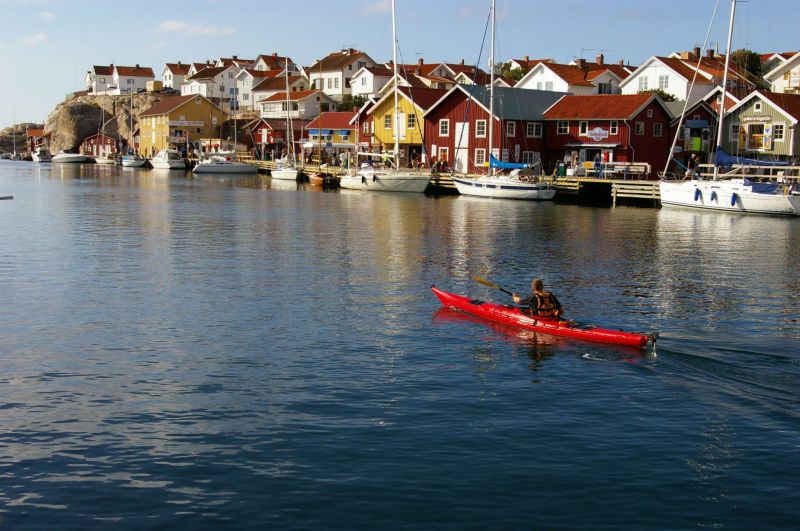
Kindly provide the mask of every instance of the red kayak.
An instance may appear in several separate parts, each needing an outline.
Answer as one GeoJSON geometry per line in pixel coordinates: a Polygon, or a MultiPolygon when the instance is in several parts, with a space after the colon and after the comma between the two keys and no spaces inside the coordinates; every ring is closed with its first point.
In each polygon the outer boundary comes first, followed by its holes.
{"type": "Polygon", "coordinates": [[[460,310],[485,319],[547,334],[574,338],[586,341],[613,344],[643,348],[650,342],[655,343],[658,334],[645,334],[591,327],[585,327],[579,326],[572,322],[552,317],[533,316],[515,306],[496,304],[449,293],[432,286],[432,290],[444,306],[460,310]]]}

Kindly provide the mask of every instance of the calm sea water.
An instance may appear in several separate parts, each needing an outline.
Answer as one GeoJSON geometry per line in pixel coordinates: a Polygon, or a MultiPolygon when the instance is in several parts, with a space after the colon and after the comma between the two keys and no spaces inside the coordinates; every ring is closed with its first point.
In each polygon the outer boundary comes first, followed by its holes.
{"type": "Polygon", "coordinates": [[[800,220],[619,207],[611,209],[554,204],[395,194],[328,192],[256,178],[208,178],[98,167],[63,167],[1,161],[0,190],[16,197],[0,203],[0,324],[0,529],[566,529],[797,529],[800,521],[800,220]],[[522,292],[533,276],[542,276],[575,320],[624,329],[661,332],[655,353],[528,334],[441,310],[429,285],[505,303],[509,298],[470,279],[477,274],[522,292]]]}

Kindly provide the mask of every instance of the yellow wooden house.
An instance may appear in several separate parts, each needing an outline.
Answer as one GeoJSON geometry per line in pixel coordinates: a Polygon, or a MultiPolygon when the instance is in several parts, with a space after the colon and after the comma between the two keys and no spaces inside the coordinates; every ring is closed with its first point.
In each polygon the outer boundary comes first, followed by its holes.
{"type": "Polygon", "coordinates": [[[227,119],[225,112],[200,94],[168,97],[152,106],[139,117],[140,139],[139,150],[143,156],[152,156],[162,149],[190,150],[197,149],[197,143],[200,139],[219,136],[223,122],[227,119]]]}
{"type": "MultiPolygon", "coordinates": [[[[398,92],[398,113],[400,162],[402,166],[409,166],[420,160],[423,153],[425,123],[423,116],[428,109],[447,93],[447,89],[436,89],[416,87],[404,87],[400,86],[398,92]]],[[[372,116],[373,130],[373,144],[379,144],[382,150],[389,152],[393,150],[395,142],[394,117],[394,88],[386,91],[382,98],[375,103],[367,113],[372,116]]],[[[431,157],[422,158],[423,162],[431,157]]]]}

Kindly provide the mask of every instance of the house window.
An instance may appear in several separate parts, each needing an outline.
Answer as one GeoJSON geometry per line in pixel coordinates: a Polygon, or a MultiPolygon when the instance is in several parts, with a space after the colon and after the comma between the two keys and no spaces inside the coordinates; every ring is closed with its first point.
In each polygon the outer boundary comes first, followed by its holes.
{"type": "Polygon", "coordinates": [[[662,136],[662,132],[663,124],[661,123],[654,123],[653,126],[653,136],[656,137],[660,137],[662,136]]]}
{"type": "Polygon", "coordinates": [[[553,83],[552,81],[549,81],[545,82],[545,90],[550,91],[554,90],[553,89],[553,83]]]}
{"type": "Polygon", "coordinates": [[[776,141],[783,141],[784,139],[784,124],[774,124],[773,127],[773,140],[776,141]]]}
{"type": "Polygon", "coordinates": [[[328,89],[332,89],[333,87],[332,78],[328,78],[327,83],[327,87],[328,89]]]}
{"type": "Polygon", "coordinates": [[[647,109],[646,114],[647,118],[652,118],[653,116],[653,109],[647,109]]]}
{"type": "Polygon", "coordinates": [[[560,135],[567,135],[568,133],[568,121],[558,121],[557,124],[557,134],[560,135]]]}
{"type": "Polygon", "coordinates": [[[754,112],[762,112],[762,102],[756,102],[754,105],[754,112]]]}
{"type": "Polygon", "coordinates": [[[352,72],[353,65],[351,64],[348,65],[348,70],[351,70],[352,72]]]}
{"type": "Polygon", "coordinates": [[[345,78],[344,83],[345,88],[350,88],[350,78],[345,78]]]}
{"type": "Polygon", "coordinates": [[[644,121],[638,121],[636,122],[635,123],[635,135],[639,136],[644,135],[645,126],[644,121]]]}
{"type": "Polygon", "coordinates": [[[511,121],[513,122],[506,122],[506,136],[511,137],[515,136],[516,124],[516,122],[511,121]]]}
{"type": "Polygon", "coordinates": [[[440,147],[439,150],[439,160],[442,161],[448,161],[449,159],[449,147],[440,147]]]}
{"type": "Polygon", "coordinates": [[[521,162],[525,164],[533,164],[534,162],[534,151],[523,151],[522,154],[522,160],[521,162]]]}
{"type": "Polygon", "coordinates": [[[609,134],[612,135],[617,135],[618,133],[618,122],[616,121],[610,121],[609,128],[609,134]]]}
{"type": "Polygon", "coordinates": [[[414,129],[416,126],[416,115],[414,114],[408,114],[407,117],[407,128],[410,129],[414,129]]]}
{"type": "Polygon", "coordinates": [[[367,81],[366,77],[362,77],[361,80],[361,86],[366,86],[366,81],[367,81]]]}
{"type": "Polygon", "coordinates": [[[439,122],[439,136],[449,136],[449,119],[441,119],[439,122]]]}
{"type": "Polygon", "coordinates": [[[229,79],[233,79],[233,73],[231,72],[229,73],[228,74],[229,79]]]}
{"type": "Polygon", "coordinates": [[[667,91],[669,87],[669,76],[667,75],[660,75],[658,79],[659,83],[659,89],[667,91]]]}
{"type": "Polygon", "coordinates": [[[475,149],[475,153],[474,157],[476,166],[482,166],[485,164],[486,160],[486,150],[482,148],[478,149],[475,149]]]}
{"type": "Polygon", "coordinates": [[[486,138],[486,120],[476,120],[475,125],[475,138],[486,138]]]}
{"type": "Polygon", "coordinates": [[[344,132],[340,134],[340,139],[341,137],[342,142],[349,142],[349,133],[344,133],[344,132]]]}
{"type": "Polygon", "coordinates": [[[508,150],[507,148],[502,150],[502,154],[501,159],[503,162],[508,162],[509,160],[509,148],[508,150]]]}
{"type": "Polygon", "coordinates": [[[369,122],[364,122],[363,125],[362,129],[364,134],[366,135],[369,134],[369,122]]]}
{"type": "Polygon", "coordinates": [[[598,94],[612,94],[612,86],[610,82],[602,82],[598,83],[598,94]]]}
{"type": "Polygon", "coordinates": [[[536,89],[538,90],[542,90],[543,86],[543,83],[541,82],[537,82],[536,85],[536,89]]]}
{"type": "Polygon", "coordinates": [[[729,137],[731,141],[738,141],[739,138],[740,124],[736,123],[731,123],[730,126],[729,133],[729,137]]]}
{"type": "Polygon", "coordinates": [[[334,88],[337,89],[339,88],[339,78],[334,78],[334,88]]]}
{"type": "Polygon", "coordinates": [[[526,137],[532,138],[538,138],[542,137],[542,124],[539,122],[526,122],[526,137]]]}
{"type": "Polygon", "coordinates": [[[245,101],[249,101],[249,96],[251,96],[247,93],[243,94],[243,100],[245,101]]]}
{"type": "Polygon", "coordinates": [[[580,121],[579,124],[579,135],[584,136],[586,136],[588,132],[588,122],[586,121],[580,121]]]}
{"type": "Polygon", "coordinates": [[[392,115],[387,113],[384,117],[384,128],[387,129],[391,129],[392,127],[392,115]]]}
{"type": "Polygon", "coordinates": [[[639,91],[643,91],[648,89],[648,78],[643,76],[639,78],[638,83],[639,87],[639,91]]]}
{"type": "Polygon", "coordinates": [[[99,82],[101,83],[105,83],[105,78],[99,78],[99,82]]]}
{"type": "Polygon", "coordinates": [[[356,64],[358,64],[358,69],[366,67],[366,62],[364,61],[360,61],[356,64]]]}

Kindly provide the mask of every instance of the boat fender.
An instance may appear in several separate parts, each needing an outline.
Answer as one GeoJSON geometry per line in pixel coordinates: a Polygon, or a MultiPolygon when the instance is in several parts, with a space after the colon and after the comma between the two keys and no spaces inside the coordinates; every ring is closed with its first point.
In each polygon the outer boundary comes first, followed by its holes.
{"type": "Polygon", "coordinates": [[[716,191],[712,191],[710,198],[710,201],[716,201],[718,200],[716,191]]]}
{"type": "Polygon", "coordinates": [[[362,182],[362,184],[367,184],[366,178],[363,175],[361,180],[362,182]]]}
{"type": "Polygon", "coordinates": [[[373,177],[373,182],[377,182],[378,180],[378,178],[376,174],[374,174],[373,177]]]}
{"type": "Polygon", "coordinates": [[[694,200],[697,201],[699,200],[701,196],[701,192],[699,188],[696,188],[694,196],[694,200]]]}
{"type": "Polygon", "coordinates": [[[736,193],[732,193],[731,197],[731,201],[730,203],[732,207],[736,205],[737,199],[737,195],[736,193]]]}

